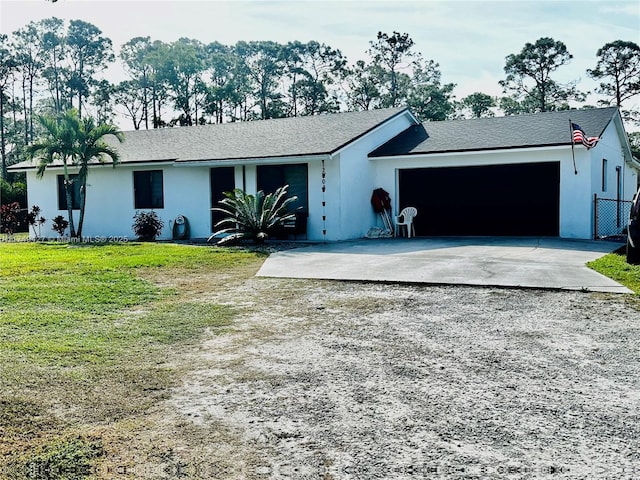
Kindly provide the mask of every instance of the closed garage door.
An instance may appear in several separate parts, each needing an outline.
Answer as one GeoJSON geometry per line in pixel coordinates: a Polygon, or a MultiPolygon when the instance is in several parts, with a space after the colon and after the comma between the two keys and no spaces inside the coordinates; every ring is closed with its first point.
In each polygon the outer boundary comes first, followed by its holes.
{"type": "Polygon", "coordinates": [[[494,236],[559,236],[559,187],[560,173],[559,162],[440,168],[404,169],[399,171],[399,197],[400,207],[415,206],[419,209],[415,222],[417,236],[446,235],[465,236],[469,235],[494,236]]]}

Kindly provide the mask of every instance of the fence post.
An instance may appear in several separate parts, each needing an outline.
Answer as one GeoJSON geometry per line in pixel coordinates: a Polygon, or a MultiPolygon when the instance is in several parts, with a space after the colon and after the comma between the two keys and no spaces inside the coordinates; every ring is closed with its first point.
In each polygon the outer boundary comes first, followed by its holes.
{"type": "Polygon", "coordinates": [[[593,237],[594,235],[594,240],[598,240],[598,208],[597,193],[594,193],[594,232],[593,237]]]}

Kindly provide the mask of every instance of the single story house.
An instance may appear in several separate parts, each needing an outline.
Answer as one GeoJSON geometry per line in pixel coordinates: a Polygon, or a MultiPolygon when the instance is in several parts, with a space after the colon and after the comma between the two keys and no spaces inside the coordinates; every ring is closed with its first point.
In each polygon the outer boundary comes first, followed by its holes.
{"type": "MultiPolygon", "coordinates": [[[[417,235],[470,235],[557,236],[567,238],[592,238],[594,233],[594,195],[629,201],[636,192],[638,164],[633,159],[620,114],[617,108],[585,109],[491,118],[420,123],[407,107],[258,121],[125,132],[125,143],[109,140],[119,151],[122,162],[114,169],[111,164],[96,164],[89,172],[84,236],[134,236],[131,227],[134,212],[154,209],[167,225],[160,238],[171,239],[173,221],[181,214],[188,219],[192,238],[207,238],[214,230],[217,214],[211,211],[225,192],[237,187],[251,193],[261,190],[272,191],[280,185],[290,184],[290,193],[298,196],[298,206],[307,218],[306,239],[317,241],[331,241],[361,238],[374,226],[383,226],[370,204],[373,189],[382,188],[391,194],[394,216],[404,206],[416,206],[419,212],[415,220],[417,235]],[[600,139],[590,150],[581,144],[573,145],[570,122],[578,124],[589,135],[600,139]]],[[[47,219],[67,214],[60,166],[49,166],[41,180],[35,176],[36,161],[13,165],[11,171],[26,171],[29,205],[38,205],[47,219]]]]}

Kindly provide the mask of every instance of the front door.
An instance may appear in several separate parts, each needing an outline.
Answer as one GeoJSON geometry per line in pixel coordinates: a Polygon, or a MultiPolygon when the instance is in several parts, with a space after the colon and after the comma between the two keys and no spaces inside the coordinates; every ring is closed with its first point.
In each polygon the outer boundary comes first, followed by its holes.
{"type": "MultiPolygon", "coordinates": [[[[211,208],[219,207],[219,203],[224,197],[224,192],[232,191],[235,187],[235,167],[217,167],[210,169],[211,208]]],[[[216,227],[216,224],[225,217],[224,213],[213,210],[211,212],[211,229],[212,233],[224,227],[216,227]]]]}

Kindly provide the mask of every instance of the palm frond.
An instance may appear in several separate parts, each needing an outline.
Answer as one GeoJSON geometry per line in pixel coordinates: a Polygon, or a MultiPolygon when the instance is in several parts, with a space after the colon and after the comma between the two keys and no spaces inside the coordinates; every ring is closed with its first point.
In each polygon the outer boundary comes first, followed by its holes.
{"type": "Polygon", "coordinates": [[[222,243],[228,243],[243,238],[251,238],[257,243],[267,238],[270,232],[284,222],[295,218],[295,214],[289,211],[291,204],[297,201],[297,197],[286,197],[288,185],[278,188],[275,192],[265,195],[261,189],[254,195],[248,194],[240,189],[235,189],[231,192],[225,192],[223,199],[219,202],[219,206],[211,209],[227,215],[215,224],[213,228],[226,227],[215,231],[209,240],[218,235],[233,233],[223,238],[222,243]]]}

